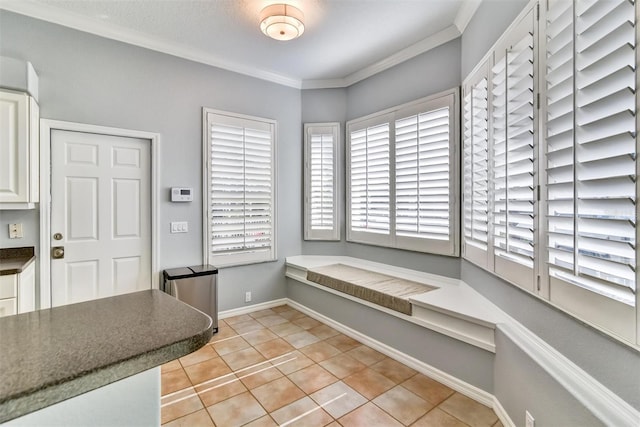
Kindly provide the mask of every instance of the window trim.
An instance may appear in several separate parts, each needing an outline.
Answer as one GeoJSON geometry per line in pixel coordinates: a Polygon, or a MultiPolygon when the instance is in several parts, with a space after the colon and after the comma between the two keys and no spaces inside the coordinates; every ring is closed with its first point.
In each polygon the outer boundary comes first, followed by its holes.
{"type": "Polygon", "coordinates": [[[346,127],[346,142],[345,146],[346,158],[346,179],[346,238],[348,242],[360,243],[397,249],[448,256],[458,257],[460,246],[460,152],[458,148],[460,139],[460,90],[456,87],[375,113],[348,121],[346,127]],[[449,199],[449,239],[441,244],[434,239],[413,238],[404,236],[396,236],[395,211],[396,192],[395,187],[395,121],[413,113],[430,111],[432,107],[422,108],[426,104],[435,104],[434,110],[444,105],[449,106],[449,186],[450,190],[449,199]],[[382,124],[389,123],[389,196],[390,204],[389,219],[390,229],[389,234],[381,234],[363,231],[353,230],[351,224],[351,132],[382,124]]]}
{"type": "MultiPolygon", "coordinates": [[[[548,228],[546,222],[547,203],[546,172],[546,142],[543,135],[546,135],[546,89],[544,72],[546,65],[546,30],[544,25],[547,15],[545,3],[532,0],[505,31],[463,81],[463,86],[468,84],[493,61],[495,51],[505,44],[506,36],[518,26],[524,17],[532,11],[540,14],[533,26],[538,26],[535,40],[537,47],[534,52],[534,69],[538,76],[535,80],[534,95],[539,96],[539,105],[534,111],[534,132],[539,133],[538,146],[536,150],[538,182],[537,200],[538,205],[536,222],[537,230],[534,236],[536,247],[534,262],[535,277],[533,290],[516,283],[510,278],[500,274],[496,265],[489,266],[494,257],[468,257],[468,246],[464,248],[464,233],[463,237],[463,253],[462,258],[512,285],[517,286],[547,304],[575,318],[626,346],[640,350],[640,291],[635,292],[635,307],[627,306],[612,299],[550,276],[547,261],[548,228]]],[[[640,32],[636,24],[636,45],[635,50],[636,62],[640,61],[640,46],[638,36],[640,32]]],[[[635,114],[636,130],[640,128],[640,114],[635,114]]],[[[636,242],[640,241],[640,227],[636,227],[635,234],[636,242]]],[[[640,88],[640,72],[636,71],[635,83],[640,88]]],[[[636,176],[640,176],[640,161],[636,161],[636,176]]],[[[635,251],[636,266],[640,261],[640,250],[635,251]]],[[[640,188],[636,183],[636,196],[640,196],[640,188]]],[[[636,2],[636,19],[639,6],[636,2]]],[[[461,225],[464,227],[464,217],[461,225]]]]}
{"type": "Polygon", "coordinates": [[[341,139],[340,126],[340,122],[327,122],[325,123],[305,123],[304,126],[304,232],[303,240],[328,241],[340,241],[340,220],[341,204],[338,196],[340,183],[338,169],[340,162],[339,150],[341,139]],[[333,150],[333,226],[331,230],[313,230],[311,226],[311,204],[310,200],[311,190],[311,136],[316,133],[329,133],[333,133],[334,138],[332,150],[333,150]]]}
{"type": "Polygon", "coordinates": [[[277,219],[277,139],[278,131],[277,120],[241,114],[206,107],[202,108],[202,127],[203,131],[202,138],[203,143],[202,172],[203,201],[202,206],[203,230],[203,264],[210,264],[219,268],[277,261],[277,232],[278,228],[277,219]],[[271,163],[272,167],[271,180],[271,227],[272,237],[270,250],[257,252],[248,250],[226,254],[212,254],[210,245],[212,229],[210,212],[211,200],[211,181],[210,177],[211,167],[211,140],[210,135],[212,119],[215,115],[229,118],[233,120],[245,120],[258,122],[270,126],[272,138],[271,145],[271,163]]]}

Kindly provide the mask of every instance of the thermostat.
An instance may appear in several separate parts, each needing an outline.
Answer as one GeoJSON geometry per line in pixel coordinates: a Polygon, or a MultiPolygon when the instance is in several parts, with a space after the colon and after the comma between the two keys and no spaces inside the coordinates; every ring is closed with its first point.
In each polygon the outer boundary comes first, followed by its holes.
{"type": "Polygon", "coordinates": [[[193,188],[177,187],[173,187],[171,190],[171,202],[193,202],[193,188]]]}

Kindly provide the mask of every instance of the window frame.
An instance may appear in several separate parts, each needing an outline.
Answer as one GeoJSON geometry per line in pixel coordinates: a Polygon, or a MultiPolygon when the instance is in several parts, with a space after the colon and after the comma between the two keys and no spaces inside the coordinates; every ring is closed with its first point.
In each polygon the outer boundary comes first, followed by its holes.
{"type": "Polygon", "coordinates": [[[459,256],[460,240],[460,193],[459,189],[460,177],[459,152],[458,148],[460,139],[460,92],[458,87],[425,97],[375,113],[348,121],[346,127],[346,142],[345,146],[346,160],[346,241],[411,251],[456,257],[459,256]],[[395,132],[396,120],[406,118],[412,115],[434,111],[445,106],[448,107],[449,121],[449,215],[449,239],[441,241],[419,237],[397,236],[395,215],[396,185],[395,132]],[[388,124],[389,128],[389,234],[354,230],[352,226],[352,213],[351,138],[353,132],[381,125],[388,124]]]}
{"type": "MultiPolygon", "coordinates": [[[[635,273],[635,307],[589,289],[568,279],[564,280],[554,276],[550,272],[549,251],[550,237],[547,214],[549,208],[548,195],[548,173],[543,173],[547,164],[548,157],[546,141],[540,154],[540,170],[543,178],[540,195],[541,205],[540,211],[541,239],[544,243],[545,248],[540,254],[540,286],[541,292],[549,303],[622,342],[640,349],[640,287],[638,283],[638,272],[635,273]]],[[[549,11],[541,4],[540,26],[541,42],[538,58],[540,70],[547,69],[546,46],[547,37],[545,24],[549,11]]],[[[540,97],[541,103],[539,112],[540,122],[539,130],[546,140],[547,130],[546,118],[548,110],[546,85],[541,71],[540,97]]],[[[635,56],[637,65],[640,54],[638,22],[638,8],[637,2],[631,7],[635,7],[635,56]]],[[[574,80],[573,104],[572,111],[574,123],[572,131],[575,135],[578,126],[576,117],[581,111],[576,108],[578,95],[575,91],[576,85],[574,80]]],[[[635,259],[637,267],[640,254],[637,244],[640,233],[638,225],[638,210],[636,205],[635,248],[635,259]]],[[[636,91],[636,133],[635,140],[636,156],[638,152],[638,139],[637,135],[640,125],[638,118],[638,96],[636,91]]],[[[636,90],[640,85],[640,74],[636,66],[635,74],[636,90]]],[[[571,48],[574,53],[577,49],[575,32],[572,31],[573,40],[571,48]]],[[[635,159],[636,180],[640,169],[640,159],[635,159]]],[[[580,196],[575,193],[578,187],[574,183],[574,203],[578,203],[580,196]]],[[[573,229],[574,243],[579,243],[578,232],[573,229]]],[[[580,165],[580,161],[574,158],[573,169],[580,165]]],[[[636,200],[638,200],[639,186],[635,183],[636,200]]],[[[576,73],[576,64],[572,62],[572,73],[576,73]]],[[[575,144],[579,144],[577,136],[573,135],[575,151],[575,144]]],[[[572,10],[574,20],[576,10],[572,10]]],[[[574,211],[574,217],[579,214],[574,211]]]]}
{"type": "Polygon", "coordinates": [[[340,146],[341,135],[339,122],[328,122],[326,123],[305,123],[304,126],[304,234],[304,240],[329,241],[340,241],[340,235],[339,212],[341,212],[340,200],[338,196],[339,192],[339,179],[338,168],[340,164],[340,159],[338,147],[340,146]],[[327,230],[314,230],[312,226],[311,188],[312,184],[311,150],[312,136],[318,134],[326,134],[330,132],[333,136],[332,149],[333,160],[332,171],[333,186],[332,184],[333,196],[332,201],[333,209],[332,228],[327,230]]]}
{"type": "MultiPolygon", "coordinates": [[[[469,85],[478,79],[478,75],[483,73],[488,79],[492,79],[491,69],[496,62],[496,51],[503,49],[526,16],[531,13],[535,13],[533,69],[536,76],[534,80],[534,135],[537,145],[534,151],[534,172],[537,176],[535,196],[537,207],[534,207],[534,233],[533,286],[524,286],[518,278],[525,272],[515,269],[504,275],[505,268],[499,268],[491,245],[487,251],[470,256],[469,247],[465,241],[465,229],[467,225],[463,214],[462,223],[462,258],[480,267],[511,284],[517,286],[546,303],[626,345],[640,350],[640,296],[637,271],[636,276],[635,307],[570,282],[558,279],[550,274],[548,261],[550,234],[547,222],[548,204],[548,189],[546,184],[551,172],[547,170],[547,91],[546,84],[547,57],[547,36],[546,21],[548,12],[546,3],[532,0],[523,10],[473,70],[463,81],[463,89],[468,90],[469,85]]],[[[636,156],[640,148],[637,135],[640,128],[640,115],[638,111],[638,96],[636,91],[635,138],[636,156]]],[[[635,29],[635,53],[636,65],[640,60],[640,30],[636,22],[635,29]]],[[[636,244],[635,255],[635,266],[640,259],[640,251],[636,248],[640,237],[640,227],[636,226],[634,235],[636,244]]],[[[640,74],[636,67],[634,80],[636,89],[640,87],[640,74]]],[[[635,159],[635,175],[640,178],[640,159],[635,159]]],[[[637,22],[640,7],[637,2],[633,5],[637,22]]],[[[636,178],[635,195],[637,201],[640,194],[640,189],[636,178]]],[[[491,130],[488,145],[493,146],[493,135],[491,130]]],[[[574,203],[580,203],[578,194],[573,196],[574,203]]],[[[491,99],[489,99],[487,110],[491,111],[491,99]]],[[[466,179],[464,163],[462,180],[466,179]]],[[[636,224],[639,219],[636,205],[636,224]]],[[[492,194],[489,199],[492,204],[494,198],[492,194]]],[[[467,126],[463,121],[462,131],[467,126]]],[[[573,65],[571,73],[576,72],[573,65]]],[[[464,97],[461,101],[464,107],[464,97]]]]}
{"type": "MultiPolygon", "coordinates": [[[[516,286],[536,294],[537,261],[539,255],[538,232],[539,203],[537,194],[540,175],[538,161],[540,145],[537,129],[538,123],[538,111],[536,107],[536,95],[538,88],[538,72],[535,61],[537,57],[539,32],[534,7],[529,5],[492,47],[490,54],[480,62],[463,82],[463,132],[467,132],[466,113],[467,96],[471,101],[470,119],[475,118],[474,100],[474,90],[485,79],[487,83],[486,87],[487,97],[484,112],[487,118],[485,147],[487,156],[486,167],[487,191],[486,199],[478,198],[487,205],[487,229],[486,242],[473,238],[467,239],[466,229],[475,230],[473,221],[470,228],[467,222],[469,210],[477,198],[468,199],[477,192],[469,193],[463,185],[463,214],[462,257],[516,286]],[[531,66],[533,117],[531,122],[532,130],[532,189],[533,255],[532,265],[528,266],[506,255],[506,251],[500,248],[496,240],[496,209],[500,200],[505,206],[504,218],[508,218],[507,198],[500,199],[497,194],[495,173],[499,171],[495,166],[496,158],[496,122],[494,114],[498,104],[493,103],[497,93],[504,95],[502,126],[504,134],[505,156],[511,149],[512,139],[507,137],[507,133],[511,126],[507,97],[509,85],[507,74],[509,63],[508,57],[513,49],[526,37],[526,31],[532,31],[533,42],[532,53],[534,61],[531,66]],[[501,64],[502,81],[497,78],[494,70],[501,64]],[[503,93],[495,83],[502,83],[503,93]]],[[[472,143],[471,149],[475,155],[475,140],[467,139],[466,133],[463,137],[463,155],[467,157],[468,143],[472,143]]],[[[462,170],[463,183],[471,182],[472,188],[476,176],[468,177],[467,165],[463,163],[462,170]]],[[[508,165],[505,161],[500,170],[505,183],[509,180],[508,165]]],[[[475,124],[471,124],[470,135],[474,137],[475,124]]],[[[478,163],[472,155],[472,166],[478,163]]]]}
{"type": "Polygon", "coordinates": [[[277,261],[277,158],[276,154],[277,142],[277,121],[270,119],[203,107],[202,113],[203,137],[203,226],[204,233],[203,240],[203,253],[204,263],[213,265],[219,268],[253,264],[273,261],[277,261]],[[248,249],[225,253],[216,254],[212,252],[211,244],[212,236],[211,205],[212,201],[211,176],[211,154],[212,150],[211,127],[213,123],[227,124],[238,121],[253,122],[269,127],[271,135],[271,151],[270,155],[271,163],[271,216],[271,243],[269,250],[259,251],[248,249]],[[215,122],[215,117],[222,118],[222,121],[215,122]],[[223,122],[226,117],[227,123],[223,122]]]}

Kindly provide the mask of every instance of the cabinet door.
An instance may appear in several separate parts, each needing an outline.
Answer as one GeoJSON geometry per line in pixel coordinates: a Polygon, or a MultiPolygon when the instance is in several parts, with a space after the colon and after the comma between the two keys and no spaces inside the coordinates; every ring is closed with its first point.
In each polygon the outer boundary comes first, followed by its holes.
{"type": "Polygon", "coordinates": [[[18,276],[17,290],[18,298],[18,313],[23,313],[33,311],[35,310],[35,262],[33,262],[21,272],[18,276]]]}
{"type": "Polygon", "coordinates": [[[27,94],[4,91],[0,91],[0,202],[29,203],[29,182],[30,171],[29,148],[29,98],[27,94]]]}
{"type": "Polygon", "coordinates": [[[0,317],[6,316],[13,315],[17,314],[17,307],[16,298],[11,298],[9,299],[4,299],[0,300],[0,317]]]}

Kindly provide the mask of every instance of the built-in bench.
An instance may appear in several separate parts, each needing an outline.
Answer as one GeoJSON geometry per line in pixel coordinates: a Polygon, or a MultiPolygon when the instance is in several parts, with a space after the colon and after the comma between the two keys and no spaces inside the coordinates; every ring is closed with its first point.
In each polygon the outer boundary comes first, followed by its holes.
{"type": "Polygon", "coordinates": [[[495,353],[495,325],[504,319],[504,313],[484,297],[460,280],[350,257],[334,256],[301,256],[286,257],[286,276],[296,280],[372,307],[392,315],[489,351],[495,353]]]}
{"type": "Polygon", "coordinates": [[[504,403],[512,419],[520,419],[524,410],[522,402],[535,407],[536,397],[542,395],[555,396],[550,404],[554,412],[548,419],[553,421],[564,420],[564,424],[638,426],[640,412],[605,387],[578,366],[504,312],[464,282],[459,280],[351,257],[300,255],[285,258],[289,303],[338,330],[480,402],[493,407],[504,425],[514,425],[502,404],[504,403]],[[513,390],[520,381],[529,381],[530,392],[523,391],[518,399],[512,399],[513,390]]]}

